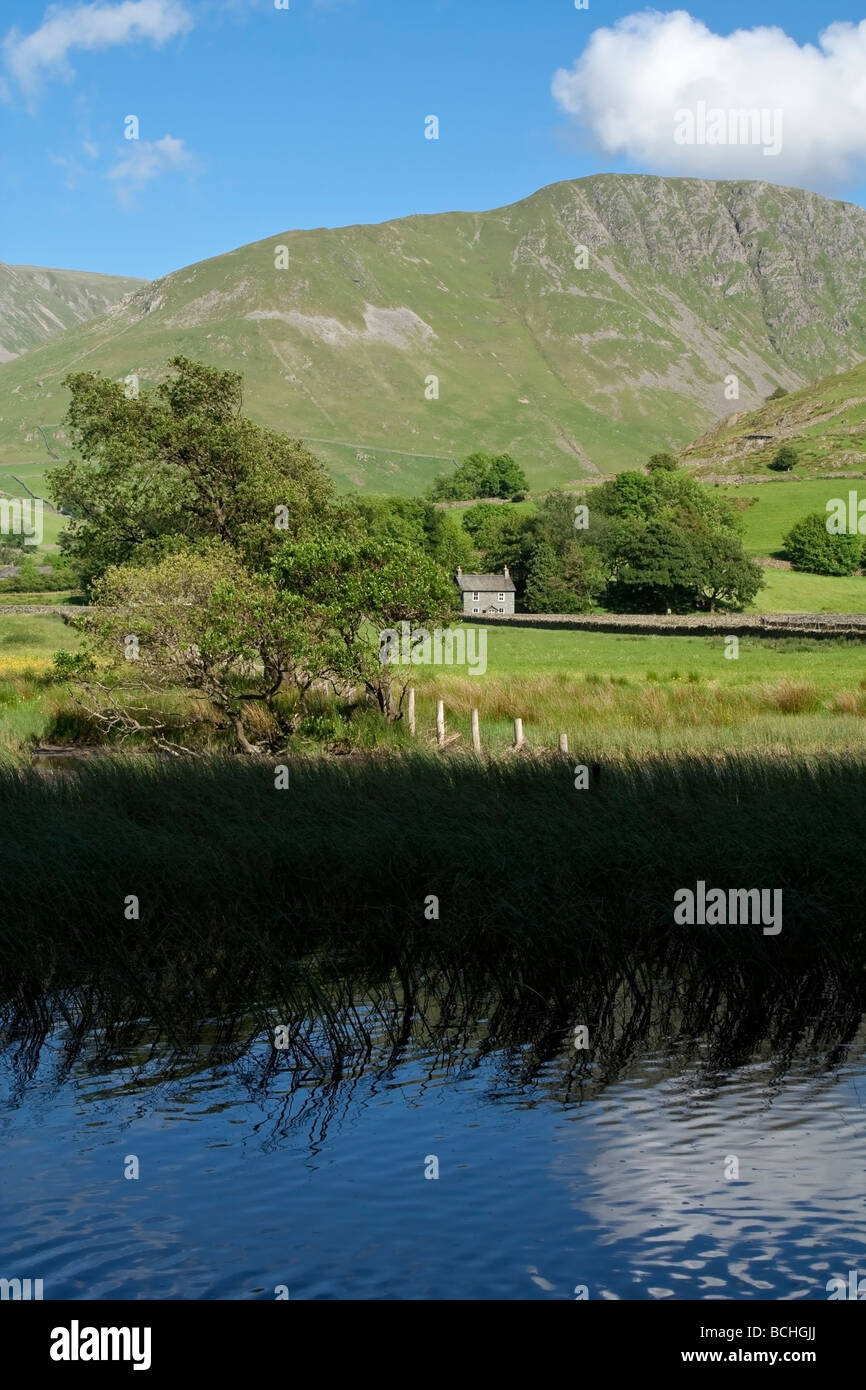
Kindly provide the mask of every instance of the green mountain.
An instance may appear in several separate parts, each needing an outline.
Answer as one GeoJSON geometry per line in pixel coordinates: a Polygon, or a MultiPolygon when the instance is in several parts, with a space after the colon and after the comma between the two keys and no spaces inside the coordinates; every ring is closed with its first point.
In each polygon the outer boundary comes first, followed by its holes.
{"type": "Polygon", "coordinates": [[[71,369],[100,369],[119,379],[135,373],[143,385],[158,379],[171,355],[181,353],[244,372],[248,413],[260,421],[307,441],[328,463],[342,486],[392,492],[416,492],[453,459],[480,447],[513,452],[537,489],[641,464],[653,450],[682,447],[731,409],[725,379],[737,375],[740,409],[755,407],[777,384],[792,388],[866,358],[866,213],[861,207],[763,183],[604,175],[552,185],[515,204],[489,212],[416,216],[372,226],[285,232],[174,273],[137,291],[106,314],[0,368],[0,465],[33,459],[37,425],[62,455],[66,441],[56,429],[67,406],[61,378],[71,369]]]}
{"type": "Polygon", "coordinates": [[[845,475],[862,476],[866,471],[866,363],[859,363],[854,369],[823,378],[778,400],[769,401],[754,411],[733,413],[717,423],[680,453],[680,460],[711,480],[729,480],[765,474],[768,478],[845,475]],[[768,464],[782,444],[792,445],[798,456],[797,468],[789,475],[768,471],[768,464]]]}
{"type": "Polygon", "coordinates": [[[69,329],[102,315],[125,295],[141,287],[145,282],[139,279],[26,266],[11,266],[0,262],[0,362],[5,362],[69,329]]]}

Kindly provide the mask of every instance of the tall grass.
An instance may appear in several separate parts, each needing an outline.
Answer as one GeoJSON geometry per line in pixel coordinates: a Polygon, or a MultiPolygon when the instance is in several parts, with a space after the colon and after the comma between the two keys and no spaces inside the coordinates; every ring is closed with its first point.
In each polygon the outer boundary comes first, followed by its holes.
{"type": "MultiPolygon", "coordinates": [[[[427,681],[417,686],[417,738],[411,739],[404,719],[389,725],[373,707],[320,694],[312,696],[289,746],[298,753],[431,749],[436,743],[436,699],[445,699],[447,730],[458,748],[470,748],[470,711],[478,707],[483,748],[493,753],[506,751],[513,741],[513,717],[521,716],[529,743],[537,750],[557,748],[560,733],[565,732],[575,756],[628,756],[675,749],[700,753],[716,749],[747,751],[788,747],[802,750],[866,748],[866,691],[848,688],[822,693],[814,683],[786,679],[733,687],[693,679],[687,674],[678,681],[636,683],[624,677],[574,679],[552,676],[478,682],[469,677],[452,677],[446,682],[427,681]]],[[[121,743],[80,706],[73,686],[54,681],[43,672],[29,670],[0,679],[0,751],[24,757],[33,745],[100,745],[116,749],[151,746],[146,733],[134,734],[121,743]]],[[[235,733],[206,704],[179,690],[165,692],[152,700],[153,712],[166,722],[168,739],[204,754],[229,754],[235,750],[235,733]]],[[[272,716],[260,705],[249,705],[244,718],[254,742],[277,734],[272,716]]],[[[286,713],[293,703],[287,695],[283,701],[286,713]]]]}
{"type": "MultiPolygon", "coordinates": [[[[67,1063],[87,1044],[113,1057],[131,1049],[144,1058],[160,1039],[186,1056],[240,1058],[278,1022],[290,1024],[292,1057],[339,1077],[352,1057],[377,1056],[384,1067],[413,1037],[448,1052],[471,1034],[483,1048],[518,1047],[527,1076],[558,1052],[576,1021],[592,1024],[594,1081],[612,1077],[640,1047],[706,1036],[705,1061],[733,1065],[766,1039],[789,1055],[806,1037],[816,1056],[852,1037],[866,1003],[866,949],[861,876],[853,850],[866,835],[866,757],[661,757],[603,762],[592,769],[588,789],[575,789],[571,764],[557,757],[384,754],[375,757],[291,760],[288,787],[277,791],[272,763],[232,758],[176,761],[141,756],[85,762],[59,772],[0,763],[4,832],[0,840],[0,1030],[24,1071],[34,1066],[42,1041],[62,1023],[67,1063]],[[709,886],[782,889],[783,931],[766,938],[760,924],[685,926],[674,923],[674,892],[702,880],[709,886]]],[[[564,1085],[589,1065],[571,1053],[564,1085]]]]}
{"type": "Polygon", "coordinates": [[[594,770],[588,790],[575,790],[572,765],[561,758],[383,755],[375,758],[290,761],[290,788],[276,791],[272,762],[217,758],[202,762],[140,759],[104,760],[55,775],[31,768],[0,768],[5,828],[0,844],[0,873],[4,887],[4,944],[13,952],[40,941],[87,954],[132,933],[185,933],[194,921],[233,933],[279,934],[288,949],[321,935],[368,940],[432,931],[460,940],[513,940],[569,950],[577,940],[649,932],[682,948],[709,941],[716,956],[740,952],[775,961],[790,941],[806,952],[833,953],[863,939],[860,875],[851,868],[851,846],[861,843],[866,825],[866,756],[769,759],[750,755],[683,759],[673,756],[605,763],[594,770]],[[673,929],[672,892],[699,879],[725,886],[775,886],[786,890],[785,930],[778,942],[764,940],[759,930],[673,929]],[[141,927],[124,927],[123,902],[129,893],[141,900],[141,927]],[[440,898],[440,919],[434,928],[424,917],[425,896],[440,898]]]}

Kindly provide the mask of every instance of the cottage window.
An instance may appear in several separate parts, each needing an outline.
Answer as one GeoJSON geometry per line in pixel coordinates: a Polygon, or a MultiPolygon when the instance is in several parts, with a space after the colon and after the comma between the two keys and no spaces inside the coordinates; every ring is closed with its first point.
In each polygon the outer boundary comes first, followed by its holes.
{"type": "Polygon", "coordinates": [[[473,601],[477,602],[479,599],[479,593],[478,591],[474,591],[472,597],[473,597],[473,601]]]}
{"type": "Polygon", "coordinates": [[[505,597],[504,592],[499,592],[498,595],[498,600],[499,602],[503,602],[505,597]]]}
{"type": "Polygon", "coordinates": [[[472,610],[473,614],[478,614],[479,610],[478,606],[474,606],[472,610]]]}

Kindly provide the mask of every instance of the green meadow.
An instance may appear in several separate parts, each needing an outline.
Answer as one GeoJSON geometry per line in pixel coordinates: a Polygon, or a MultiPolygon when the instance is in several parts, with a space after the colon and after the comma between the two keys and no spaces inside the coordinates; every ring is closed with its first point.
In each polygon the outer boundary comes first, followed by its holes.
{"type": "Polygon", "coordinates": [[[66,523],[66,519],[51,506],[48,500],[48,487],[47,476],[50,469],[43,463],[23,463],[0,467],[0,494],[10,498],[32,495],[43,500],[43,532],[42,549],[56,547],[61,529],[66,523]]]}
{"type": "MultiPolygon", "coordinates": [[[[807,751],[862,748],[866,742],[866,661],[862,643],[852,640],[740,638],[738,659],[726,659],[722,637],[666,636],[492,628],[487,631],[486,671],[471,675],[466,667],[418,666],[412,674],[417,694],[417,735],[412,739],[404,721],[387,726],[374,710],[321,695],[312,701],[293,745],[301,754],[316,755],[323,751],[365,754],[379,748],[434,749],[436,700],[445,700],[448,751],[459,754],[470,749],[470,713],[478,708],[483,747],[492,754],[507,752],[512,742],[514,717],[522,717],[529,751],[550,751],[564,732],[575,755],[605,757],[670,752],[760,751],[776,755],[792,747],[807,751]]],[[[90,745],[103,742],[103,734],[76,704],[74,687],[52,676],[52,653],[77,647],[79,634],[58,616],[0,614],[0,749],[21,757],[36,743],[90,745]]],[[[208,714],[192,734],[195,749],[223,753],[232,747],[231,736],[208,714]]],[[[159,708],[181,721],[193,711],[191,696],[177,689],[157,697],[159,708]]]]}
{"type": "Polygon", "coordinates": [[[496,627],[487,629],[487,672],[467,678],[479,684],[512,677],[564,676],[578,681],[599,679],[670,682],[695,680],[735,688],[761,681],[782,679],[814,681],[825,691],[845,682],[857,682],[866,675],[866,646],[856,641],[829,641],[825,639],[741,637],[738,660],[725,658],[723,637],[668,636],[496,627]]]}
{"type": "Polygon", "coordinates": [[[866,577],[854,575],[841,577],[818,575],[797,571],[767,568],[764,572],[765,586],[758,594],[752,606],[752,611],[769,612],[813,612],[858,613],[866,611],[866,577]]]}

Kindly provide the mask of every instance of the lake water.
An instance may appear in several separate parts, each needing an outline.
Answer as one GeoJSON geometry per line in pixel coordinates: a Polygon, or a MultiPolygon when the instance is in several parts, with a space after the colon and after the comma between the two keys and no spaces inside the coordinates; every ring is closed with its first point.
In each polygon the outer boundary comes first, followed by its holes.
{"type": "Polygon", "coordinates": [[[782,1061],[767,1049],[720,1070],[699,1038],[640,1052],[615,1069],[577,1053],[567,1035],[539,1061],[535,1044],[494,1046],[480,1020],[459,1039],[419,1028],[396,1050],[367,1021],[367,1054],[324,1065],[311,1032],[293,1053],[277,1054],[264,1033],[219,1060],[210,1048],[181,1061],[135,1048],[127,1055],[88,1043],[72,1058],[63,1028],[50,1032],[37,1056],[8,1041],[0,1059],[0,1276],[43,1278],[45,1298],[272,1299],[281,1284],[293,1299],[572,1299],[583,1284],[590,1299],[827,1299],[827,1279],[866,1267],[866,1030],[833,1055],[809,1048],[782,1061]],[[134,1155],[139,1178],[123,1177],[134,1155]]]}

